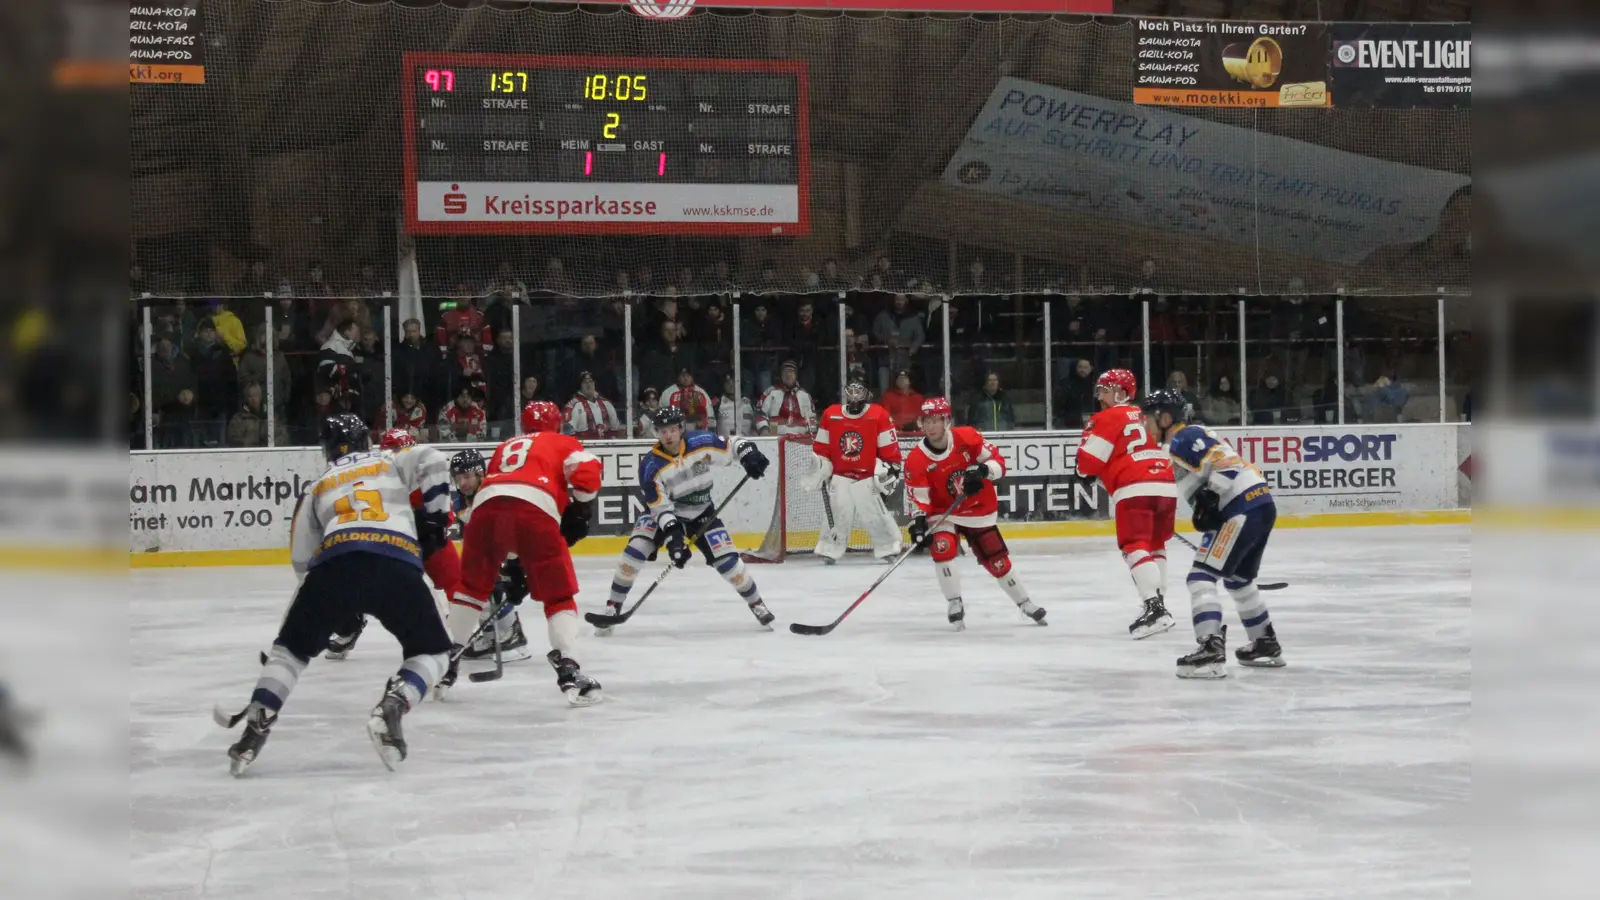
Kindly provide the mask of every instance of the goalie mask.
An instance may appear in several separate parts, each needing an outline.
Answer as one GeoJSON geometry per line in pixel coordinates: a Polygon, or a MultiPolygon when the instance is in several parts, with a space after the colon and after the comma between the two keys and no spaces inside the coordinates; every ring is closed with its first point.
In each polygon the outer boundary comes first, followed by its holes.
{"type": "Polygon", "coordinates": [[[849,382],[844,392],[845,409],[851,416],[859,415],[863,412],[870,401],[870,395],[864,382],[857,380],[849,382]]]}

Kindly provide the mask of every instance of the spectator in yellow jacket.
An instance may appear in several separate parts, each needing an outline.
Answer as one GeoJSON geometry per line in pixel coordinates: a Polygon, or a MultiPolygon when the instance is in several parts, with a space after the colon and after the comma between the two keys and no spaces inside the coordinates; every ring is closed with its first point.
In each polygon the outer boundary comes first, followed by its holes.
{"type": "Polygon", "coordinates": [[[219,299],[210,302],[207,314],[216,328],[218,336],[236,360],[248,345],[247,333],[244,325],[234,312],[226,307],[219,299]]]}

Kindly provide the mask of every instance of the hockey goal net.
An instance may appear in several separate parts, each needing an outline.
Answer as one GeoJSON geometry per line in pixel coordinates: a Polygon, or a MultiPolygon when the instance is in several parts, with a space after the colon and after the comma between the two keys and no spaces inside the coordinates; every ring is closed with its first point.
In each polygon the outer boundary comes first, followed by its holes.
{"type": "MultiPolygon", "coordinates": [[[[759,549],[744,552],[743,557],[749,562],[780,562],[790,555],[814,553],[830,511],[827,506],[827,498],[822,490],[807,490],[805,482],[817,469],[811,435],[780,436],[776,461],[777,476],[777,496],[768,530],[759,549]]],[[[864,552],[873,549],[867,531],[857,528],[852,530],[848,543],[848,552],[864,552]]],[[[884,500],[891,513],[900,509],[899,491],[884,500]]]]}

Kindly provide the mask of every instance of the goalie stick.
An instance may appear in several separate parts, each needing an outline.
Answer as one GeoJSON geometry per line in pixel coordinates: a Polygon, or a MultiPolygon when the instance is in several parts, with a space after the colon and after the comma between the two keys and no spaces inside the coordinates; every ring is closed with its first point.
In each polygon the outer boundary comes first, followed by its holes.
{"type": "MultiPolygon", "coordinates": [[[[597,627],[612,627],[626,622],[659,586],[675,567],[669,560],[642,596],[623,612],[613,615],[598,613],[586,613],[584,617],[586,622],[597,627]]],[[[725,507],[750,479],[750,475],[746,474],[722,501],[700,516],[701,524],[688,538],[687,542],[691,545],[697,540],[707,524],[716,519],[719,512],[725,507]]]]}
{"type": "MultiPolygon", "coordinates": [[[[1287,582],[1266,582],[1268,583],[1256,582],[1256,589],[1264,591],[1273,591],[1285,589],[1289,586],[1287,582]]],[[[1175,533],[1174,536],[1180,541],[1191,549],[1197,552],[1201,549],[1193,542],[1180,533],[1175,533]]]]}
{"type": "MultiPolygon", "coordinates": [[[[912,542],[870,586],[847,608],[834,620],[826,625],[808,625],[797,623],[791,623],[789,628],[792,633],[802,635],[828,635],[856,608],[863,602],[920,546],[920,542],[912,542]]],[[[955,503],[934,521],[925,534],[932,535],[966,498],[955,503]]]]}

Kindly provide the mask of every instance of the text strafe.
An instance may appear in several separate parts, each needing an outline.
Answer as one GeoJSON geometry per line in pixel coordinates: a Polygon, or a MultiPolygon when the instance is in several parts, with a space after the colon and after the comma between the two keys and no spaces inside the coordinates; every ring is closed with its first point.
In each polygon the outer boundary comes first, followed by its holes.
{"type": "Polygon", "coordinates": [[[639,216],[648,217],[657,215],[657,203],[653,201],[607,200],[597,196],[578,200],[543,200],[524,195],[520,198],[507,198],[496,195],[490,195],[484,198],[484,212],[489,215],[563,219],[568,217],[597,216],[639,216]]]}

